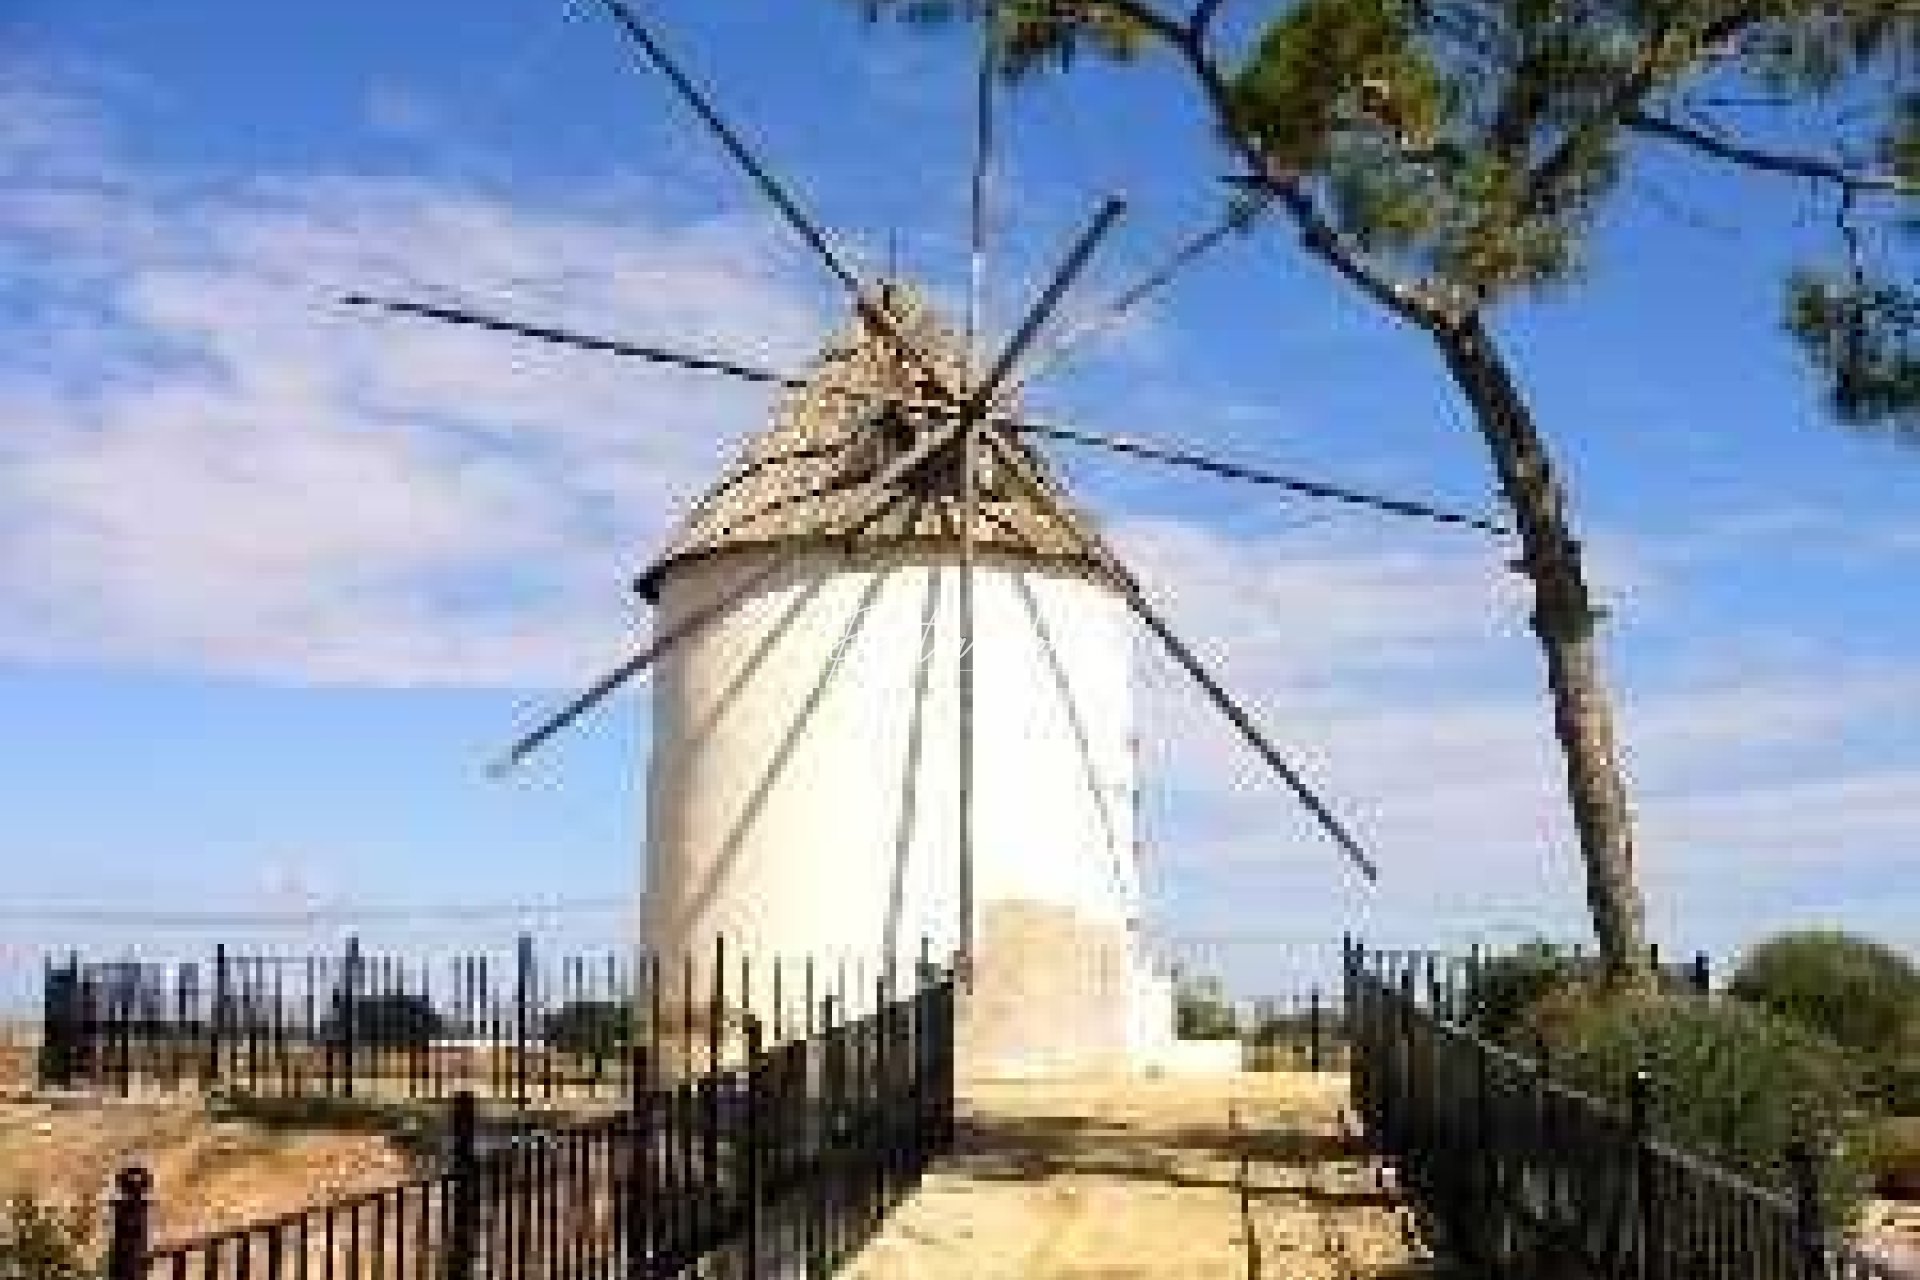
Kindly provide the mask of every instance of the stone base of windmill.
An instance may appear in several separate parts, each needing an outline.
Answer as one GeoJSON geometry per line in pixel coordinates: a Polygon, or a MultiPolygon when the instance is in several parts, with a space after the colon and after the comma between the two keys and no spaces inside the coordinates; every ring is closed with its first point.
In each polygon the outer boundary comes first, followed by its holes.
{"type": "Polygon", "coordinates": [[[1239,1042],[1181,1041],[1176,1038],[1173,983],[1148,965],[1131,930],[1067,908],[1029,901],[990,901],[980,905],[973,986],[961,998],[957,1050],[960,1073],[971,1079],[1146,1072],[1225,1074],[1241,1069],[1239,1042]]]}

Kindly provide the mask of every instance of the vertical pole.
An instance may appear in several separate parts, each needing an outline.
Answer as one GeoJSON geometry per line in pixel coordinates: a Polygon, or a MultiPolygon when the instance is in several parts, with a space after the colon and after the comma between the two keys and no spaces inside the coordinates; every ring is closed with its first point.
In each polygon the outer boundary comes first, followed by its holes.
{"type": "Polygon", "coordinates": [[[453,1098],[450,1113],[450,1203],[447,1231],[445,1280],[472,1280],[476,1256],[481,1202],[477,1148],[477,1109],[472,1090],[462,1089],[453,1098]]]}
{"type": "Polygon", "coordinates": [[[891,1038],[895,1022],[883,971],[875,980],[874,1051],[873,1068],[869,1083],[869,1104],[875,1117],[874,1149],[869,1155],[874,1159],[875,1221],[876,1226],[885,1213],[894,1186],[891,1175],[893,1157],[894,1113],[894,1097],[891,1084],[893,1058],[891,1038]]]}
{"type": "Polygon", "coordinates": [[[632,1087],[632,1129],[635,1158],[638,1162],[636,1204],[630,1217],[635,1233],[629,1254],[629,1275],[635,1277],[650,1275],[659,1244],[661,1215],[658,1208],[661,1158],[659,1131],[660,1030],[662,1006],[659,955],[650,950],[642,957],[641,980],[645,985],[645,1045],[641,1060],[635,1063],[632,1087]]]}
{"type": "Polygon", "coordinates": [[[1474,1123],[1474,1140],[1477,1157],[1475,1203],[1466,1217],[1473,1235],[1474,1261],[1489,1269],[1494,1276],[1502,1275],[1507,1261],[1508,1208],[1504,1202],[1498,1137],[1495,1132],[1489,1048],[1477,1035],[1468,1040],[1475,1070],[1474,1123]]]}
{"type": "Polygon", "coordinates": [[[1706,951],[1697,951],[1693,957],[1689,972],[1689,981],[1692,989],[1697,995],[1705,996],[1711,994],[1711,961],[1706,951]]]}
{"type": "Polygon", "coordinates": [[[360,1003],[363,961],[357,936],[349,936],[344,955],[340,997],[340,1032],[342,1048],[342,1073],[340,1093],[351,1098],[355,1090],[356,1060],[362,1019],[360,1003]]]}
{"type": "Polygon", "coordinates": [[[1828,1251],[1822,1200],[1821,1182],[1816,1151],[1812,1141],[1803,1136],[1790,1143],[1785,1154],[1795,1205],[1795,1241],[1797,1260],[1797,1280],[1826,1280],[1828,1251]]]}
{"type": "Polygon", "coordinates": [[[721,1034],[726,1016],[725,995],[726,956],[724,935],[716,934],[706,1020],[706,1070],[696,1077],[701,1092],[702,1158],[702,1201],[707,1213],[702,1227],[710,1227],[719,1217],[723,1207],[718,1201],[722,1193],[720,1096],[723,1083],[721,1034]]]}
{"type": "Polygon", "coordinates": [[[530,935],[522,933],[516,942],[514,1087],[517,1107],[523,1111],[529,1106],[530,1093],[527,1057],[529,1050],[533,972],[533,941],[530,935]]]}
{"type": "Polygon", "coordinates": [[[38,1056],[37,1073],[42,1086],[48,1088],[70,1088],[74,1083],[77,1038],[79,1029],[77,1013],[78,961],[76,957],[63,967],[49,956],[44,959],[43,981],[42,1040],[38,1056]]]}
{"type": "Polygon", "coordinates": [[[762,1274],[761,1203],[764,1178],[762,1165],[767,1098],[768,1075],[763,1058],[762,1026],[758,1017],[749,1014],[745,1021],[746,1071],[747,1087],[741,1141],[743,1162],[741,1172],[743,1223],[742,1227],[745,1280],[758,1280],[762,1274]]]}
{"type": "Polygon", "coordinates": [[[958,967],[961,984],[969,991],[973,989],[975,949],[974,859],[975,705],[976,675],[974,651],[975,637],[976,526],[980,510],[978,486],[978,424],[964,423],[961,441],[961,521],[959,603],[960,625],[958,664],[959,685],[958,698],[959,768],[958,897],[959,923],[958,967]]]}
{"type": "Polygon", "coordinates": [[[838,1216],[842,1199],[838,1182],[842,1175],[842,1093],[845,1042],[837,1018],[840,1005],[834,994],[828,994],[821,1002],[822,1069],[820,1114],[822,1127],[820,1159],[815,1180],[816,1212],[820,1227],[820,1260],[815,1275],[824,1278],[839,1261],[840,1234],[838,1216]]]}
{"type": "Polygon", "coordinates": [[[111,1233],[107,1257],[107,1280],[142,1280],[146,1269],[150,1230],[151,1207],[149,1196],[153,1180],[146,1169],[137,1165],[123,1168],[114,1179],[116,1192],[111,1211],[111,1233]]]}
{"type": "Polygon", "coordinates": [[[1403,963],[1399,973],[1398,1026],[1394,1090],[1394,1117],[1390,1122],[1392,1134],[1389,1154],[1404,1157],[1417,1149],[1412,1139],[1415,1111],[1415,1083],[1418,1075],[1414,1065],[1414,1039],[1416,1006],[1415,963],[1410,959],[1403,963]]]}
{"type": "Polygon", "coordinates": [[[1658,1156],[1652,1132],[1652,1075],[1643,1068],[1635,1073],[1630,1084],[1629,1115],[1635,1169],[1634,1180],[1638,1213],[1638,1280],[1666,1280],[1665,1249],[1658,1181],[1658,1156]]]}
{"type": "Polygon", "coordinates": [[[1311,990],[1309,1009],[1309,1069],[1317,1074],[1324,1069],[1322,1040],[1323,1020],[1322,991],[1316,984],[1311,990]]]}
{"type": "Polygon", "coordinates": [[[209,1010],[203,1086],[209,1090],[220,1082],[222,1062],[222,1041],[228,994],[228,958],[225,944],[216,944],[213,962],[213,978],[209,1010]]]}
{"type": "Polygon", "coordinates": [[[1478,1009],[1483,983],[1482,977],[1485,961],[1481,944],[1477,941],[1470,946],[1467,964],[1467,978],[1458,1017],[1464,1021],[1477,1021],[1478,1009]]]}

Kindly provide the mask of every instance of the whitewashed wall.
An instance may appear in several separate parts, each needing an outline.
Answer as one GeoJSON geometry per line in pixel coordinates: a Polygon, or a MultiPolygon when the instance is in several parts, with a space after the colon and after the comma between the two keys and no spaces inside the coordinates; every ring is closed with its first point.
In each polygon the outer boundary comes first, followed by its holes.
{"type": "MultiPolygon", "coordinates": [[[[706,953],[719,933],[763,963],[776,955],[854,962],[869,982],[888,947],[907,973],[924,937],[936,957],[950,953],[957,939],[957,748],[958,566],[929,551],[857,559],[821,548],[669,655],[655,672],[644,940],[665,952],[706,953]]],[[[976,577],[976,902],[983,918],[1001,901],[1065,908],[1078,926],[1125,939],[1140,907],[1134,851],[1130,615],[1120,598],[1078,573],[983,555],[976,577]]],[[[679,566],[664,581],[656,625],[668,628],[765,564],[757,551],[679,566]]],[[[1122,1041],[1129,1018],[1113,1020],[1122,1041]]]]}

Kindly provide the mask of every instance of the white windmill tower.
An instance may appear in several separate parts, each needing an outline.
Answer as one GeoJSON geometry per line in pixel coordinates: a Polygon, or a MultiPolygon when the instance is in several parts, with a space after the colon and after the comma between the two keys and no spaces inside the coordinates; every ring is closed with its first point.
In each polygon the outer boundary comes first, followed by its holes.
{"type": "MultiPolygon", "coordinates": [[[[1142,986],[1134,941],[1140,896],[1132,834],[1130,612],[1080,537],[983,457],[973,525],[973,853],[958,848],[963,562],[961,470],[937,460],[897,482],[894,506],[854,537],[836,532],[838,518],[889,461],[907,452],[937,417],[915,418],[912,377],[886,335],[858,321],[708,495],[637,585],[666,631],[723,601],[716,617],[655,664],[644,939],[668,955],[707,955],[721,936],[756,957],[804,957],[907,972],[924,945],[941,957],[960,950],[962,917],[973,915],[973,988],[966,1028],[975,1060],[1023,1067],[1124,1057],[1142,986]],[[776,561],[780,567],[743,597],[737,587],[776,561]]],[[[888,284],[877,295],[896,327],[958,382],[966,364],[961,343],[908,288],[888,284]]]]}
{"type": "MultiPolygon", "coordinates": [[[[1356,841],[1165,618],[1092,521],[1065,494],[1030,441],[1056,439],[1320,498],[1504,534],[1484,519],[1206,457],[1190,449],[1042,423],[1014,413],[1014,375],[1120,207],[1109,200],[992,362],[976,358],[993,60],[983,60],[974,190],[974,286],[963,335],[956,336],[910,288],[864,283],[622,0],[598,0],[848,291],[856,322],[804,379],[733,361],[490,316],[466,308],[354,296],[347,303],[784,387],[791,395],[635,584],[658,609],[653,640],[520,740],[506,761],[513,766],[643,670],[656,675],[644,941],[668,956],[698,958],[719,937],[758,957],[864,958],[870,975],[896,968],[922,946],[956,961],[968,992],[962,1044],[975,1066],[1075,1066],[1153,1052],[1166,1026],[1165,989],[1148,975],[1138,950],[1139,884],[1132,829],[1133,739],[1129,633],[1140,621],[1368,879],[1375,869],[1356,841]]],[[[1259,211],[1242,203],[1052,351],[1125,312],[1259,211]]]]}

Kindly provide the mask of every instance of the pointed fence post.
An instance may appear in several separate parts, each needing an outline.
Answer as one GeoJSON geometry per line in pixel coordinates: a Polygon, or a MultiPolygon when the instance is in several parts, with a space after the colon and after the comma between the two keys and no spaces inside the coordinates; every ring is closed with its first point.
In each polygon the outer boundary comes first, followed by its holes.
{"type": "Polygon", "coordinates": [[[339,1092],[346,1097],[353,1097],[355,1089],[356,1062],[362,1019],[360,1003],[363,962],[358,936],[349,936],[343,958],[343,969],[339,997],[339,1032],[341,1040],[341,1073],[339,1092]]]}
{"type": "Polygon", "coordinates": [[[517,939],[515,956],[514,1085],[516,1104],[523,1111],[530,1105],[530,1087],[528,1065],[534,974],[533,938],[524,932],[517,939]]]}
{"type": "Polygon", "coordinates": [[[206,1050],[203,1074],[203,1087],[209,1090],[220,1083],[222,1072],[222,1043],[227,1013],[229,975],[226,944],[217,944],[214,950],[212,984],[208,1014],[206,1050]]]}
{"type": "Polygon", "coordinates": [[[143,1280],[146,1269],[150,1237],[151,1205],[149,1197],[152,1184],[151,1176],[145,1168],[137,1165],[123,1168],[115,1178],[115,1194],[111,1211],[111,1232],[106,1261],[107,1280],[143,1280]]]}
{"type": "Polygon", "coordinates": [[[1397,1004],[1397,1037],[1395,1078],[1393,1090],[1394,1110],[1390,1123],[1389,1154],[1402,1157],[1419,1150],[1416,1133],[1420,1118],[1417,1090],[1419,1075],[1415,1061],[1415,1034],[1417,1007],[1415,960],[1409,958],[1403,961],[1399,976],[1399,992],[1397,1004]]]}
{"type": "Polygon", "coordinates": [[[49,957],[45,960],[43,993],[42,1040],[37,1061],[37,1074],[42,1087],[66,1089],[75,1086],[80,1059],[83,1030],[80,1001],[80,961],[76,953],[62,966],[49,957]]]}
{"type": "Polygon", "coordinates": [[[1635,1072],[1630,1084],[1629,1101],[1630,1139],[1633,1151],[1637,1220],[1637,1280],[1666,1280],[1667,1272],[1662,1210],[1658,1181],[1659,1159],[1652,1126],[1653,1076],[1644,1068],[1635,1072]]]}
{"type": "Polygon", "coordinates": [[[1689,977],[1690,986],[1695,993],[1702,996],[1711,995],[1711,961],[1706,951],[1697,951],[1690,964],[1689,977]]]}
{"type": "Polygon", "coordinates": [[[1492,1050],[1477,1034],[1468,1040],[1474,1066],[1474,1140],[1477,1159],[1474,1211],[1469,1215],[1474,1260],[1498,1276],[1507,1263],[1508,1208],[1504,1196],[1500,1141],[1496,1126],[1491,1069],[1492,1050]]]}
{"type": "Polygon", "coordinates": [[[741,1137],[742,1248],[745,1280],[759,1280],[762,1274],[762,1193],[765,1180],[763,1162],[766,1133],[768,1074],[765,1061],[762,1026],[759,1018],[748,1014],[744,1024],[746,1059],[746,1094],[741,1137]]]}
{"type": "Polygon", "coordinates": [[[477,1108],[474,1093],[463,1089],[454,1096],[450,1112],[449,1195],[444,1280],[472,1280],[475,1271],[481,1204],[477,1142],[477,1108]]]}
{"type": "Polygon", "coordinates": [[[1311,990],[1309,1009],[1309,1069],[1317,1074],[1324,1069],[1323,1054],[1323,1005],[1321,988],[1316,984],[1311,990]]]}
{"type": "Polygon", "coordinates": [[[1797,1264],[1797,1280],[1827,1280],[1828,1245],[1822,1202],[1822,1188],[1816,1147],[1808,1137],[1802,1136],[1788,1145],[1785,1155],[1795,1206],[1795,1248],[1797,1264]]]}

